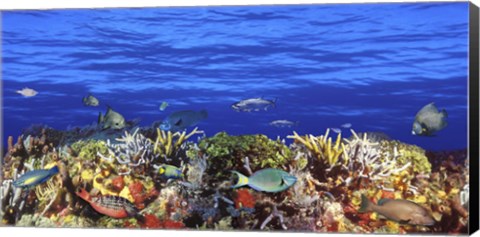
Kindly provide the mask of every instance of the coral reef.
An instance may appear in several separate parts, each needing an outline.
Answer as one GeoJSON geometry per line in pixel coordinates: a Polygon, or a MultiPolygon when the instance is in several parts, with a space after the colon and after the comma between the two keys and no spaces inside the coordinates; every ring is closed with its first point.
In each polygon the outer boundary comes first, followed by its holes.
{"type": "Polygon", "coordinates": [[[197,141],[193,141],[194,136],[203,133],[197,129],[174,133],[158,129],[133,127],[119,131],[104,132],[93,126],[61,131],[38,125],[28,129],[14,142],[14,137],[9,137],[3,161],[0,182],[0,215],[3,225],[57,227],[92,227],[115,228],[245,230],[276,230],[318,232],[392,233],[467,233],[469,181],[468,162],[464,151],[438,152],[426,151],[417,146],[390,139],[383,133],[357,133],[351,129],[352,137],[344,138],[339,134],[331,138],[329,129],[322,135],[292,133],[290,145],[279,138],[272,140],[262,134],[234,136],[221,132],[211,137],[199,137],[197,141]],[[378,213],[359,213],[363,194],[376,204],[382,198],[411,200],[429,212],[435,221],[434,226],[415,226],[383,219],[378,213]],[[235,181],[230,171],[234,170],[248,175],[266,168],[280,169],[296,177],[296,183],[284,191],[276,193],[259,192],[252,188],[231,188],[235,181]],[[136,213],[123,218],[114,218],[98,212],[76,194],[79,189],[84,189],[91,197],[115,196],[108,199],[110,206],[118,205],[111,200],[122,200],[131,204],[136,213]],[[49,168],[57,165],[60,173],[31,189],[16,188],[12,183],[28,171],[49,168]],[[162,164],[178,167],[178,177],[174,179],[162,178],[158,169],[162,164]]]}

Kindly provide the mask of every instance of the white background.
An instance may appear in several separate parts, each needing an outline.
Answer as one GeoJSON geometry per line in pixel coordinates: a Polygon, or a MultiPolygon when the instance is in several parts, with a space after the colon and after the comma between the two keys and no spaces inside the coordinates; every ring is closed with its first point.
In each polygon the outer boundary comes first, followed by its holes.
{"type": "MultiPolygon", "coordinates": [[[[71,1],[51,0],[47,1],[35,0],[0,0],[0,9],[41,9],[64,8],[83,8],[106,7],[143,7],[166,6],[184,6],[207,5],[240,5],[263,4],[289,4],[312,3],[350,3],[373,2],[416,2],[413,0],[405,0],[401,1],[395,0],[326,0],[256,0],[225,0],[221,1],[217,0],[184,0],[166,1],[132,0],[81,0],[71,1]]],[[[17,228],[5,227],[0,229],[0,236],[27,236],[31,237],[44,236],[54,237],[58,236],[65,237],[89,237],[93,236],[112,237],[134,237],[138,236],[145,237],[153,236],[158,237],[173,237],[177,236],[198,237],[229,237],[239,237],[247,235],[250,237],[280,237],[284,236],[293,237],[320,236],[320,234],[286,233],[246,232],[179,231],[147,230],[124,230],[117,229],[113,230],[101,229],[62,229],[58,228],[54,229],[42,228],[17,228]]],[[[365,236],[367,235],[339,234],[328,234],[328,236],[336,237],[355,236],[365,236]]],[[[480,6],[480,0],[471,0],[478,6],[480,6]]],[[[480,237],[480,232],[476,232],[474,236],[480,237]]],[[[393,236],[391,235],[374,235],[377,236],[393,236]]],[[[477,215],[479,210],[475,210],[477,215]]]]}

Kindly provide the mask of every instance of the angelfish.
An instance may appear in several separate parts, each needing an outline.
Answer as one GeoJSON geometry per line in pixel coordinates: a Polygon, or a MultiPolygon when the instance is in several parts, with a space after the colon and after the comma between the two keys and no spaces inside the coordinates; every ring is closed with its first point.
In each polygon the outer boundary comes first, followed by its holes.
{"type": "Polygon", "coordinates": [[[435,133],[445,128],[448,124],[446,120],[448,115],[445,109],[439,111],[433,102],[432,102],[421,109],[416,115],[415,120],[413,124],[412,133],[413,135],[424,136],[431,136],[435,133]]]}
{"type": "Polygon", "coordinates": [[[45,182],[53,176],[59,172],[58,166],[55,166],[50,169],[42,169],[34,170],[27,172],[13,182],[14,187],[28,188],[33,187],[40,184],[45,182]]]}
{"type": "Polygon", "coordinates": [[[98,119],[98,124],[102,124],[102,128],[103,130],[110,129],[121,129],[125,128],[126,124],[126,122],[123,116],[117,112],[116,112],[110,107],[108,107],[107,111],[104,116],[100,111],[100,113],[98,119]]]}
{"type": "Polygon", "coordinates": [[[158,169],[158,173],[159,173],[161,177],[168,179],[179,179],[183,177],[182,169],[172,165],[163,164],[154,168],[158,169]]]}
{"type": "Polygon", "coordinates": [[[252,176],[248,177],[236,171],[230,171],[238,176],[237,183],[231,188],[237,188],[248,185],[248,186],[257,191],[261,191],[274,193],[283,191],[294,185],[297,180],[296,177],[282,170],[270,168],[266,168],[255,172],[252,176]]]}
{"type": "Polygon", "coordinates": [[[397,222],[401,224],[405,224],[427,226],[431,226],[435,224],[434,220],[427,210],[418,204],[407,200],[399,199],[381,199],[375,204],[370,201],[365,195],[362,195],[362,199],[361,206],[358,212],[362,213],[367,212],[376,212],[381,215],[393,221],[397,222]]]}

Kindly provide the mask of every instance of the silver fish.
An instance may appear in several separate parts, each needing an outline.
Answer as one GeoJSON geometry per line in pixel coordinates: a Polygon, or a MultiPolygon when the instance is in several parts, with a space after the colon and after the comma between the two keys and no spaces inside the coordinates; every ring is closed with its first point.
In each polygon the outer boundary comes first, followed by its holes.
{"type": "Polygon", "coordinates": [[[26,87],[21,90],[17,90],[16,93],[18,93],[25,97],[32,97],[38,94],[38,92],[33,89],[26,87]]]}
{"type": "Polygon", "coordinates": [[[352,127],[352,124],[350,123],[346,123],[341,125],[342,128],[346,128],[347,129],[352,127]]]}
{"type": "Polygon", "coordinates": [[[91,94],[88,94],[90,95],[84,97],[82,100],[83,104],[87,106],[98,106],[99,104],[99,100],[91,94]]]}
{"type": "Polygon", "coordinates": [[[179,131],[191,126],[195,126],[196,124],[202,120],[206,119],[208,117],[208,113],[206,110],[196,111],[189,110],[186,110],[182,111],[177,111],[171,114],[165,119],[164,120],[160,126],[162,130],[170,131],[174,132],[179,131]]]}
{"type": "Polygon", "coordinates": [[[342,132],[340,128],[331,128],[332,131],[338,134],[342,132]]]}
{"type": "Polygon", "coordinates": [[[242,100],[231,105],[231,108],[238,112],[247,112],[264,110],[266,111],[271,107],[275,108],[276,106],[276,99],[274,100],[268,100],[261,98],[252,98],[250,99],[242,100]]]}
{"type": "Polygon", "coordinates": [[[98,122],[100,124],[102,124],[102,128],[103,130],[110,129],[121,129],[125,128],[126,124],[126,122],[123,116],[117,112],[113,111],[109,106],[104,116],[100,111],[98,122]]]}
{"type": "Polygon", "coordinates": [[[435,133],[445,128],[448,124],[446,120],[447,116],[448,116],[446,111],[444,108],[440,113],[434,103],[432,102],[421,109],[416,115],[415,120],[413,124],[412,133],[413,135],[424,136],[431,136],[435,133]]]}
{"type": "Polygon", "coordinates": [[[296,122],[291,121],[287,120],[276,120],[271,122],[270,121],[269,125],[277,127],[291,127],[296,126],[300,123],[298,121],[296,122]]]}

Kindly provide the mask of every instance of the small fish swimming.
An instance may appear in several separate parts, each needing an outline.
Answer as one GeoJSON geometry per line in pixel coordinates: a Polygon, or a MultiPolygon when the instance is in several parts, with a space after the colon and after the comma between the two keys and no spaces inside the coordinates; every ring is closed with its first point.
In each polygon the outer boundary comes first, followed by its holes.
{"type": "Polygon", "coordinates": [[[440,113],[434,103],[432,102],[421,109],[416,115],[412,130],[412,135],[425,136],[431,136],[435,133],[445,128],[448,124],[446,120],[448,115],[444,108],[440,113]]]}
{"type": "Polygon", "coordinates": [[[186,128],[191,126],[195,126],[197,124],[202,120],[206,119],[208,116],[208,112],[205,110],[197,111],[189,110],[186,110],[182,111],[177,111],[171,114],[166,118],[164,120],[160,126],[161,129],[167,131],[171,131],[173,132],[180,131],[186,128]]]}
{"type": "Polygon", "coordinates": [[[16,187],[26,188],[30,188],[45,182],[53,176],[59,172],[58,166],[55,166],[50,169],[42,169],[34,170],[27,172],[13,182],[13,185],[16,187]]]}
{"type": "Polygon", "coordinates": [[[33,89],[31,89],[27,87],[26,87],[21,90],[17,90],[16,93],[18,93],[25,97],[32,97],[37,95],[39,93],[33,89]]]}
{"type": "Polygon", "coordinates": [[[119,218],[136,217],[138,214],[138,209],[128,200],[122,197],[109,195],[97,197],[93,197],[84,189],[82,189],[75,194],[90,204],[93,209],[100,213],[108,216],[114,218],[119,218]]]}
{"type": "Polygon", "coordinates": [[[91,94],[88,94],[90,95],[84,97],[82,100],[83,104],[87,106],[98,106],[99,104],[99,100],[91,94]]]}
{"type": "Polygon", "coordinates": [[[182,169],[172,165],[163,164],[159,166],[158,167],[158,172],[161,176],[162,177],[166,179],[179,179],[183,177],[182,169]]]}
{"type": "Polygon", "coordinates": [[[346,128],[347,129],[352,127],[352,124],[350,123],[346,123],[341,125],[342,128],[346,128]]]}
{"type": "Polygon", "coordinates": [[[271,107],[275,108],[276,106],[276,99],[274,100],[268,100],[261,98],[252,98],[250,99],[242,100],[231,105],[231,108],[238,112],[247,112],[264,110],[266,111],[271,107]]]}
{"type": "Polygon", "coordinates": [[[166,103],[165,101],[163,102],[162,103],[159,108],[160,111],[164,111],[169,105],[167,101],[166,103]]]}
{"type": "Polygon", "coordinates": [[[287,120],[277,120],[270,122],[269,125],[277,127],[291,127],[296,126],[300,123],[299,122],[295,122],[287,120]]]}
{"type": "Polygon", "coordinates": [[[108,107],[107,111],[104,116],[100,111],[98,119],[98,124],[102,124],[102,128],[103,130],[110,129],[121,129],[125,128],[126,124],[126,122],[123,116],[117,112],[113,111],[108,105],[108,107]]]}
{"type": "Polygon", "coordinates": [[[330,128],[332,131],[338,134],[342,132],[340,128],[330,128]]]}
{"type": "Polygon", "coordinates": [[[397,222],[401,224],[417,225],[426,226],[431,226],[435,224],[435,222],[433,218],[426,209],[419,205],[413,202],[407,200],[397,199],[380,199],[376,205],[369,200],[364,194],[362,197],[361,208],[357,211],[361,213],[368,212],[376,212],[381,215],[393,221],[397,222]]]}
{"type": "Polygon", "coordinates": [[[294,185],[298,178],[282,170],[270,168],[266,168],[255,172],[252,176],[248,177],[236,171],[231,171],[238,176],[237,184],[231,187],[233,188],[238,188],[247,185],[253,189],[257,191],[261,191],[274,193],[283,191],[294,185]]]}

